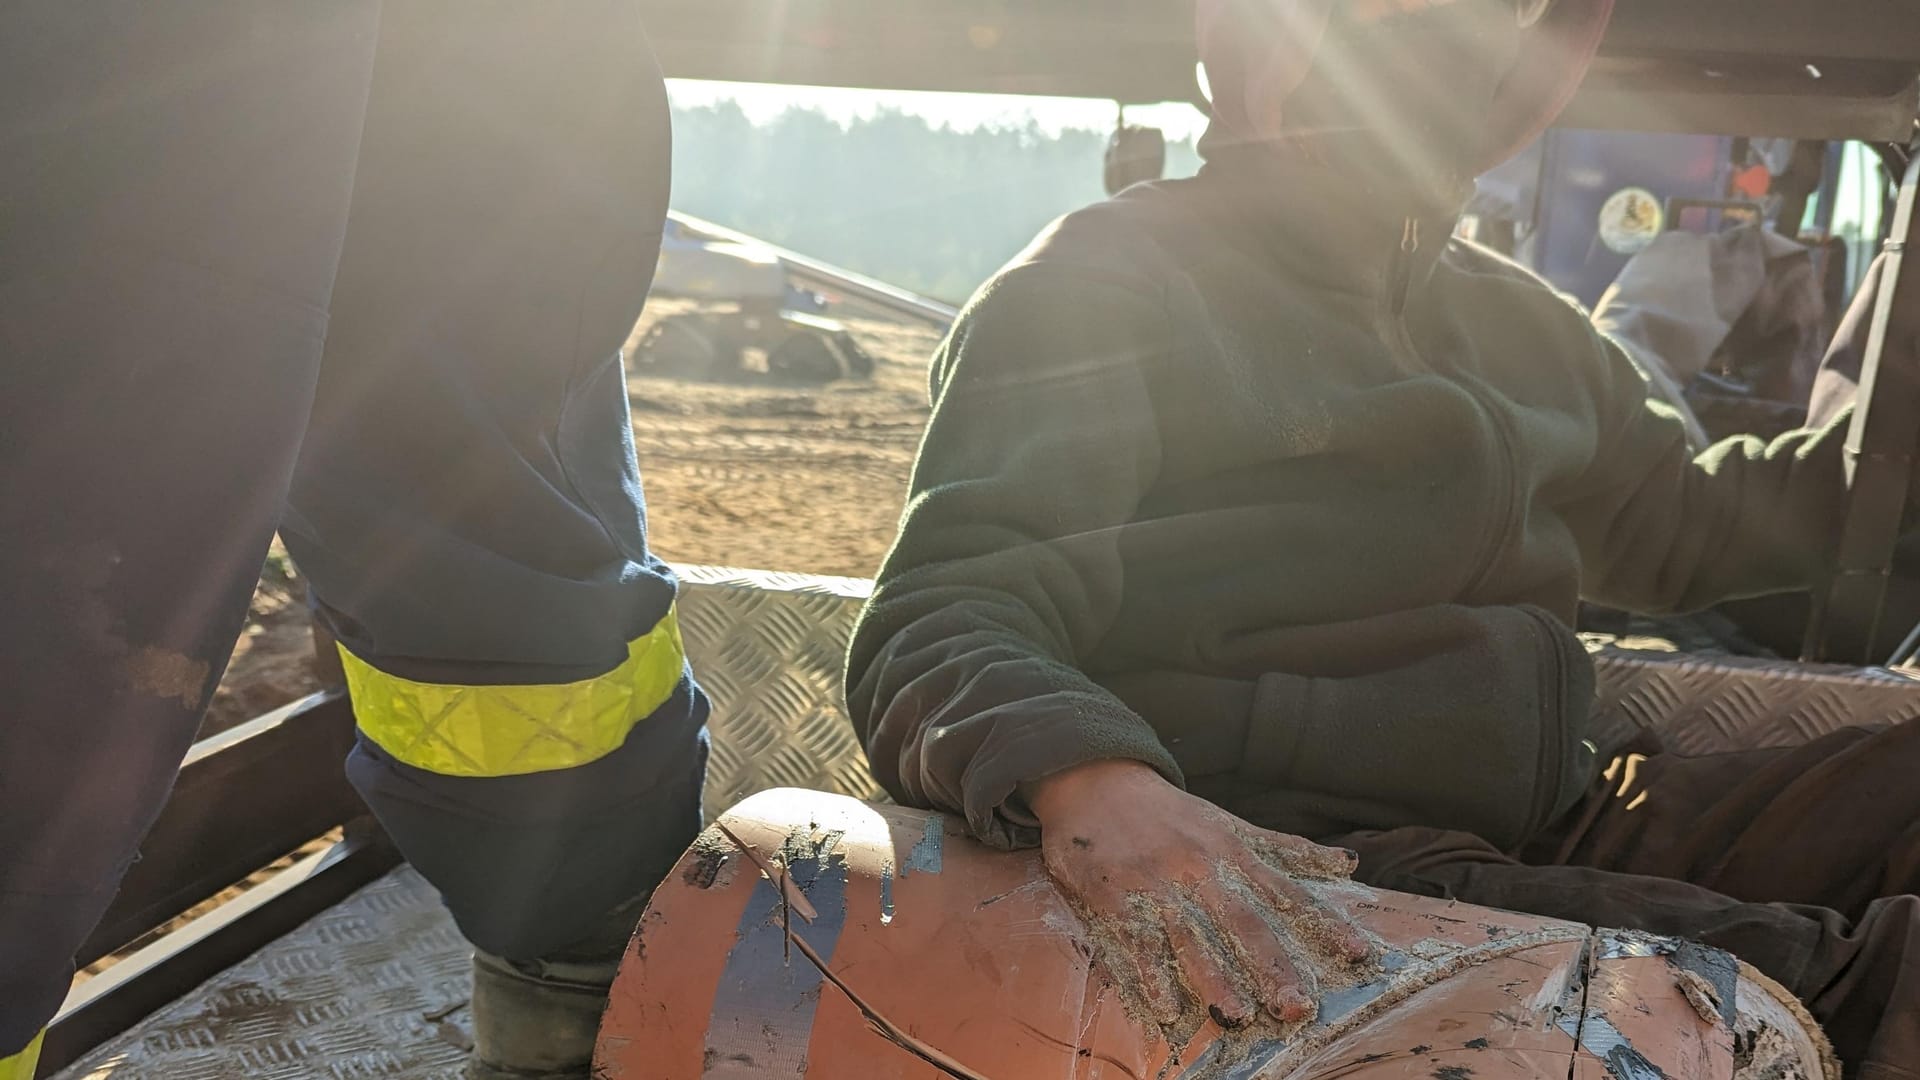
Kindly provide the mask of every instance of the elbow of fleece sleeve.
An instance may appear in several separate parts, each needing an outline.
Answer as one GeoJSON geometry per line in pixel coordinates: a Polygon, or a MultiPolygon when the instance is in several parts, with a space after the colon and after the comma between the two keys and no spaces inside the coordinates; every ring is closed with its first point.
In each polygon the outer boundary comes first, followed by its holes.
{"type": "Polygon", "coordinates": [[[866,742],[875,775],[901,803],[962,814],[977,839],[1002,849],[1037,845],[1040,825],[1027,804],[1026,785],[1082,764],[1103,760],[1138,760],[1176,784],[1185,782],[1179,767],[1147,723],[1073,667],[1035,654],[997,636],[977,632],[946,637],[930,650],[902,655],[885,649],[850,698],[872,709],[866,742]]]}

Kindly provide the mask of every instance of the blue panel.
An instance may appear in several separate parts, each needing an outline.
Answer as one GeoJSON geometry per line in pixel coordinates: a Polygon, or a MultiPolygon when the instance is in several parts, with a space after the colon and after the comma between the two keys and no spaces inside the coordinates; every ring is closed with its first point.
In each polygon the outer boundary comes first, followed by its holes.
{"type": "Polygon", "coordinates": [[[1604,203],[1618,191],[1635,187],[1649,190],[1663,206],[1673,198],[1721,199],[1730,178],[1731,140],[1722,137],[1569,130],[1555,130],[1545,138],[1532,260],[1534,269],[1588,306],[1594,304],[1626,263],[1629,256],[1612,251],[1600,240],[1598,225],[1604,203]]]}

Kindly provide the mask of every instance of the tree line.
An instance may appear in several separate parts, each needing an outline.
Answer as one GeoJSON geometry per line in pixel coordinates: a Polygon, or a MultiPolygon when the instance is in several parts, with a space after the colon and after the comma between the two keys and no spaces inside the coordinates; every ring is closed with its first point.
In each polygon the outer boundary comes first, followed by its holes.
{"type": "MultiPolygon", "coordinates": [[[[1054,218],[1104,197],[1101,176],[1106,133],[1068,129],[1054,135],[1034,125],[956,130],[913,115],[886,110],[844,125],[819,111],[795,109],[756,125],[736,103],[675,107],[674,207],[818,259],[948,302],[959,303],[1054,218]]],[[[1193,145],[1184,141],[1169,146],[1169,173],[1190,174],[1197,166],[1193,145]]]]}

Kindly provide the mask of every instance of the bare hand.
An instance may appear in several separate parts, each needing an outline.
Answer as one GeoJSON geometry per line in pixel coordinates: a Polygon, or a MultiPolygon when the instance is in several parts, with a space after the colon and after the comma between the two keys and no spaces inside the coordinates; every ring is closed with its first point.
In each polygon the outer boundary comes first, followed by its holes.
{"type": "Polygon", "coordinates": [[[1177,1026],[1193,1003],[1203,1007],[1222,1028],[1238,1028],[1263,1011],[1284,1022],[1306,1021],[1315,1015],[1314,980],[1302,972],[1274,926],[1285,926],[1295,949],[1324,963],[1351,966],[1372,956],[1372,940],[1344,914],[1327,906],[1301,886],[1295,878],[1349,878],[1357,862],[1352,853],[1261,830],[1168,783],[1149,767],[1131,761],[1102,761],[1069,770],[1031,786],[1032,806],[1042,825],[1043,855],[1054,881],[1100,923],[1119,927],[1120,944],[1135,968],[1116,977],[1137,976],[1144,1002],[1163,1026],[1177,1026]]]}

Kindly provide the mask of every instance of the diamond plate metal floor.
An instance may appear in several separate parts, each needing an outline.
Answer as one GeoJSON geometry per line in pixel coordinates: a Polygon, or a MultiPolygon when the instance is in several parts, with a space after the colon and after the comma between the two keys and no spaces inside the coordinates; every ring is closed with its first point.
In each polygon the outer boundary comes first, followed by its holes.
{"type": "Polygon", "coordinates": [[[855,619],[872,586],[867,580],[676,565],[681,576],[680,621],[690,660],[714,703],[711,728],[712,748],[706,787],[708,816],[714,817],[751,794],[778,786],[830,791],[868,800],[883,800],[842,703],[842,667],[855,619]]]}
{"type": "Polygon", "coordinates": [[[462,1080],[469,1038],[469,952],[431,887],[410,868],[401,867],[195,990],[126,1034],[102,1046],[57,1075],[57,1080],[240,1080],[403,1078],[407,1080],[462,1080]]]}

